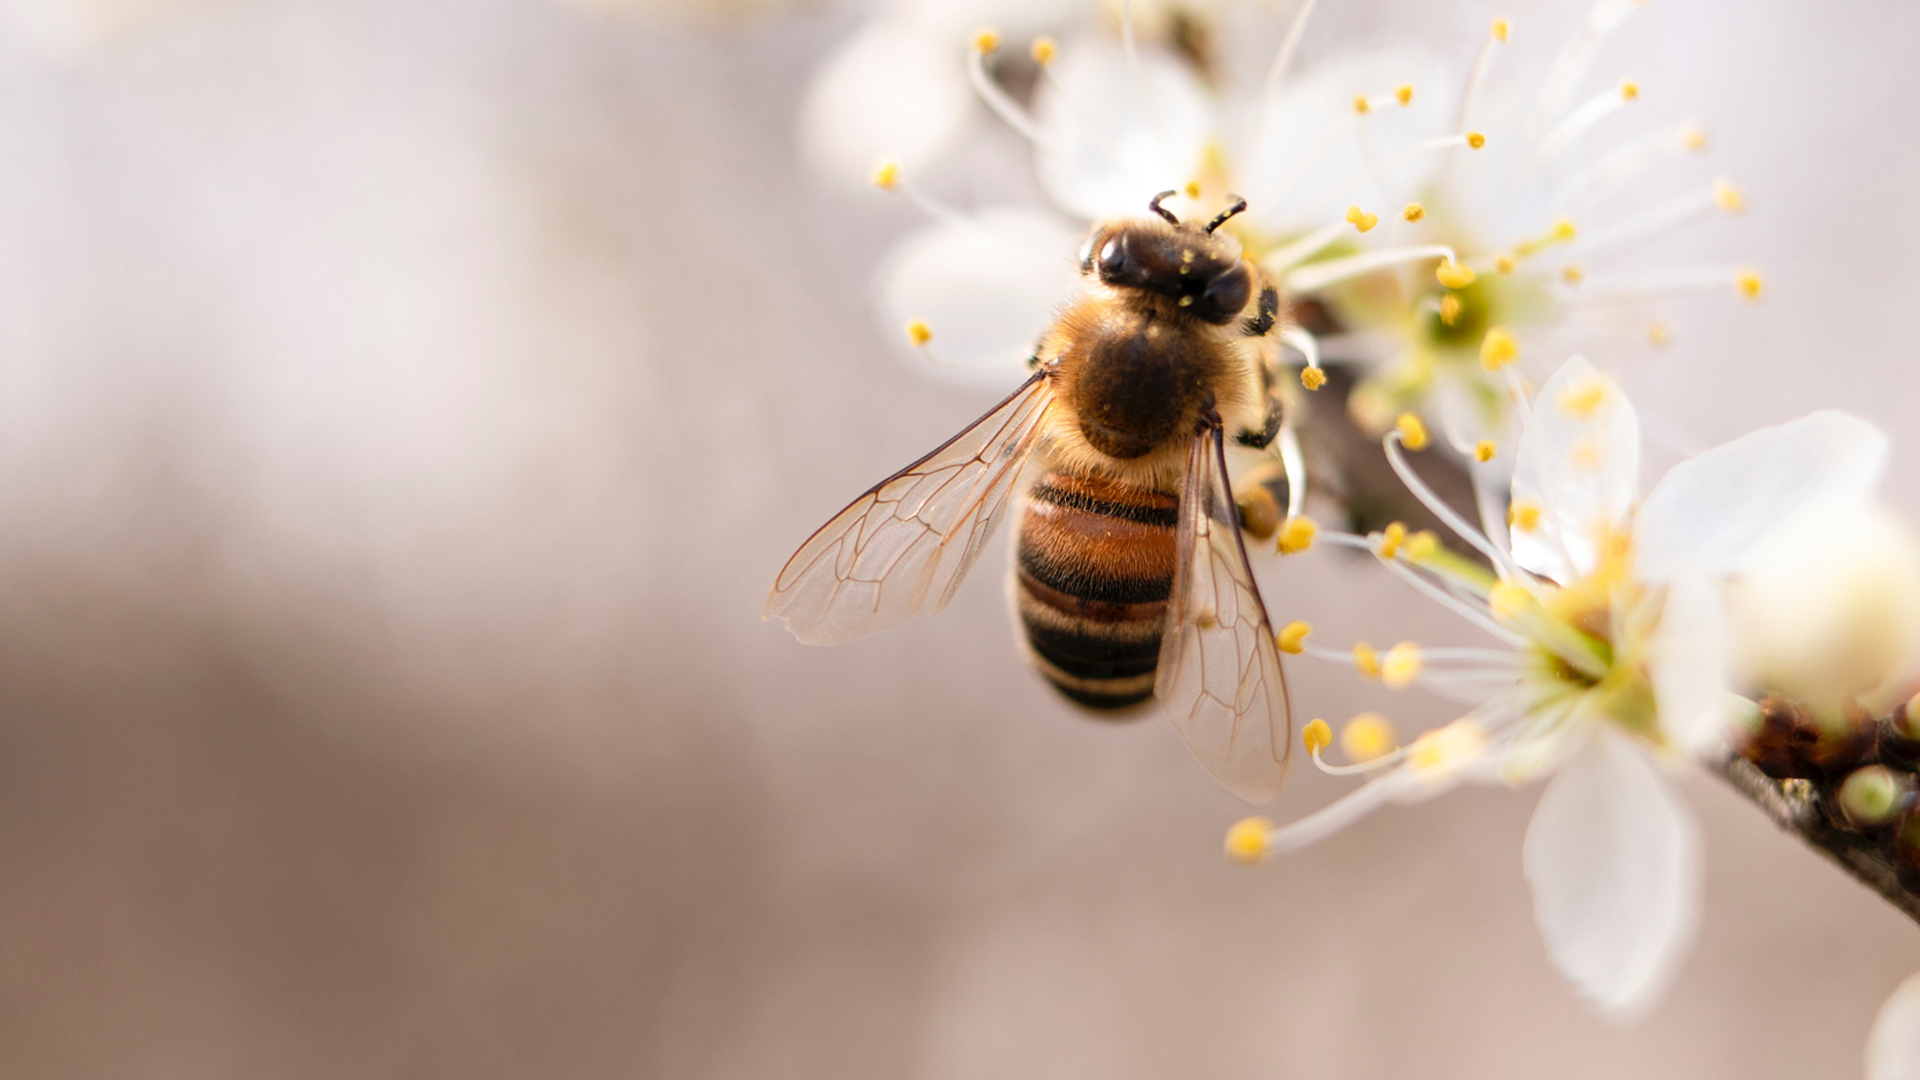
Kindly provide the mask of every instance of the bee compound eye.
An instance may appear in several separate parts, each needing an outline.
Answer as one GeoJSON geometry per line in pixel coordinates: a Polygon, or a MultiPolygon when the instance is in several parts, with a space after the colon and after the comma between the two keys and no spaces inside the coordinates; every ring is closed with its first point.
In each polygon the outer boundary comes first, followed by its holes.
{"type": "Polygon", "coordinates": [[[1103,281],[1111,283],[1135,283],[1140,276],[1140,266],[1130,251],[1124,236],[1116,236],[1109,239],[1102,245],[1098,259],[1100,275],[1103,281]]]}
{"type": "Polygon", "coordinates": [[[1251,296],[1252,284],[1250,276],[1243,265],[1236,265],[1229,270],[1217,276],[1210,281],[1203,292],[1197,314],[1216,322],[1228,321],[1244,309],[1251,296]]]}

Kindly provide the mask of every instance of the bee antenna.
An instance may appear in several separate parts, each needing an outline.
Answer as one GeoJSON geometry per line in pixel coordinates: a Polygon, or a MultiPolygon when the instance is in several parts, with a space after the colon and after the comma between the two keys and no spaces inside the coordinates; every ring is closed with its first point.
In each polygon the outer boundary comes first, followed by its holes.
{"type": "Polygon", "coordinates": [[[1177,217],[1169,211],[1161,206],[1163,200],[1178,193],[1176,189],[1169,189],[1154,196],[1149,203],[1149,210],[1178,228],[1182,224],[1177,217]]]}
{"type": "Polygon", "coordinates": [[[1243,198],[1231,196],[1234,200],[1231,206],[1214,218],[1205,228],[1206,233],[1211,234],[1222,224],[1247,209],[1247,201],[1243,198]]]}

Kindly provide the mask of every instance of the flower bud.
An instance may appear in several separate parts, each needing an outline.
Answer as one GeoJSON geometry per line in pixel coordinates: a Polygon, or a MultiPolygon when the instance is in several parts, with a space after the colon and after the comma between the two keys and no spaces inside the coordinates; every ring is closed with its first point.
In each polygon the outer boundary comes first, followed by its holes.
{"type": "Polygon", "coordinates": [[[1912,779],[1882,765],[1871,765],[1853,771],[1841,784],[1836,799],[1840,813],[1848,823],[1861,830],[1871,830],[1890,823],[1904,808],[1911,798],[1912,779]]]}

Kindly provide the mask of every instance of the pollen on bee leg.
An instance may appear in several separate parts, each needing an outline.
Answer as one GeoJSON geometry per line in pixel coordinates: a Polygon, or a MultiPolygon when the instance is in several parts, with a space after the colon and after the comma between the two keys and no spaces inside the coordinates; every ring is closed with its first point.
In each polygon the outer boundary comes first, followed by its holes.
{"type": "Polygon", "coordinates": [[[1394,424],[1401,441],[1409,450],[1418,451],[1425,449],[1430,441],[1429,434],[1424,422],[1417,414],[1410,412],[1402,412],[1396,417],[1394,424]]]}
{"type": "Polygon", "coordinates": [[[1302,515],[1289,518],[1279,529],[1277,549],[1280,553],[1289,555],[1306,551],[1312,546],[1318,527],[1311,517],[1302,515]]]}
{"type": "Polygon", "coordinates": [[[1377,223],[1378,219],[1377,215],[1364,212],[1358,205],[1350,205],[1346,212],[1345,220],[1354,225],[1358,232],[1365,233],[1371,230],[1377,223]]]}
{"type": "Polygon", "coordinates": [[[1263,541],[1274,535],[1281,517],[1280,508],[1275,498],[1266,486],[1253,483],[1237,493],[1237,499],[1241,528],[1248,534],[1259,540],[1263,541]]]}
{"type": "Polygon", "coordinates": [[[1496,455],[1498,449],[1494,440],[1478,440],[1475,447],[1474,456],[1477,461],[1483,463],[1490,462],[1496,455]]]}
{"type": "Polygon", "coordinates": [[[1736,274],[1735,285],[1742,297],[1749,300],[1758,300],[1763,290],[1763,282],[1761,276],[1757,271],[1749,270],[1743,270],[1736,274]]]}
{"type": "Polygon", "coordinates": [[[1398,748],[1397,734],[1387,717],[1375,712],[1363,712],[1350,719],[1341,731],[1340,739],[1343,752],[1352,762],[1363,763],[1377,759],[1398,748]]]}
{"type": "Polygon", "coordinates": [[[1254,815],[1237,822],[1227,831],[1224,842],[1225,855],[1232,861],[1249,865],[1261,862],[1266,853],[1268,835],[1276,828],[1272,820],[1254,815]]]}
{"type": "Polygon", "coordinates": [[[1379,653],[1367,642],[1357,642],[1351,649],[1352,660],[1357,672],[1365,677],[1372,678],[1379,677],[1381,673],[1379,653]]]}
{"type": "Polygon", "coordinates": [[[1304,643],[1311,631],[1310,624],[1302,620],[1294,620],[1285,625],[1276,635],[1276,645],[1279,650],[1295,656],[1304,652],[1304,643]]]}
{"type": "Polygon", "coordinates": [[[1423,666],[1423,655],[1418,645],[1412,642],[1402,642],[1390,648],[1381,661],[1381,680],[1388,688],[1403,689],[1414,682],[1423,666]]]}
{"type": "Polygon", "coordinates": [[[908,339],[914,346],[924,346],[929,342],[932,336],[931,328],[925,321],[918,319],[912,319],[906,325],[905,332],[908,339]]]}

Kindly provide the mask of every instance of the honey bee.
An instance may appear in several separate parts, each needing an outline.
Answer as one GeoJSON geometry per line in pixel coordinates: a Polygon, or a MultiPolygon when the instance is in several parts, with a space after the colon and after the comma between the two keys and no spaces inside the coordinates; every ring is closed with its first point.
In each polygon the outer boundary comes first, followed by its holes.
{"type": "Polygon", "coordinates": [[[1018,514],[1011,591],[1029,661],[1065,697],[1094,710],[1118,710],[1154,696],[1199,760],[1227,788],[1251,802],[1266,802],[1280,789],[1291,746],[1291,708],[1272,627],[1249,564],[1227,467],[1227,439],[1265,449],[1281,428],[1276,327],[1282,316],[1279,291],[1219,227],[1246,207],[1242,199],[1204,225],[1183,222],[1161,205],[1170,191],[1153,197],[1149,215],[1097,224],[1080,258],[1086,291],[1061,312],[1030,358],[1033,375],[996,408],[929,454],[870,489],[816,532],[781,570],[765,607],[806,644],[833,644],[943,611],[1006,512],[1027,461],[1038,459],[1018,514]]]}

